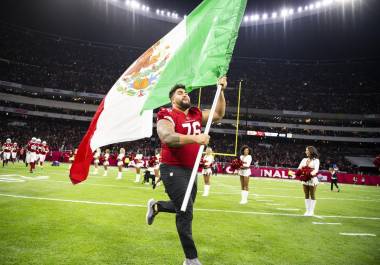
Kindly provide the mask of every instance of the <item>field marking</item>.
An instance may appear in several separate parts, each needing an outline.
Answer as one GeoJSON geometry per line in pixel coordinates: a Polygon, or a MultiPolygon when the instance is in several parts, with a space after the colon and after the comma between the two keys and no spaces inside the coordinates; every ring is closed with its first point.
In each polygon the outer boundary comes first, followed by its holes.
{"type": "Polygon", "coordinates": [[[1,179],[0,177],[0,182],[14,183],[17,182],[15,183],[20,182],[25,182],[25,180],[20,179],[10,178],[2,177],[1,179]]]}
{"type": "Polygon", "coordinates": [[[0,175],[0,181],[5,182],[25,182],[25,180],[45,180],[49,178],[49,176],[41,176],[29,177],[18,174],[2,174],[4,175],[0,175]],[[18,177],[17,179],[15,178],[6,178],[9,177],[18,177]]]}
{"type": "MultiPolygon", "coordinates": [[[[104,205],[119,206],[134,207],[145,208],[146,205],[135,204],[125,203],[101,202],[97,201],[73,200],[66,199],[52,198],[44,197],[28,196],[22,195],[6,194],[0,193],[0,196],[16,198],[27,199],[42,200],[63,202],[80,203],[87,204],[104,205]]],[[[280,216],[299,217],[305,218],[304,215],[298,214],[283,213],[265,212],[244,211],[228,210],[217,209],[203,208],[194,208],[195,211],[213,212],[234,213],[254,215],[280,216]]],[[[372,217],[350,216],[318,216],[321,218],[354,219],[371,220],[380,221],[380,217],[372,217]]]]}
{"type": "MultiPolygon", "coordinates": [[[[372,199],[366,199],[348,198],[340,198],[322,197],[318,197],[317,200],[342,200],[347,201],[345,200],[356,201],[367,201],[380,202],[380,200],[372,199]]],[[[297,196],[279,195],[261,194],[252,194],[260,197],[267,197],[284,198],[302,199],[304,199],[304,196],[297,196]]]]}
{"type": "Polygon", "coordinates": [[[312,222],[312,224],[317,225],[341,225],[341,223],[333,223],[319,222],[312,222]]]}
{"type": "Polygon", "coordinates": [[[340,235],[349,236],[369,236],[376,237],[376,234],[366,233],[339,233],[340,235]]]}
{"type": "Polygon", "coordinates": [[[277,210],[288,211],[298,211],[301,209],[295,208],[276,208],[277,210]]]}
{"type": "Polygon", "coordinates": [[[102,202],[95,201],[75,200],[64,199],[54,198],[43,197],[29,196],[19,195],[5,194],[1,194],[0,192],[0,196],[17,198],[26,199],[42,200],[53,201],[63,202],[80,203],[87,204],[106,205],[119,206],[138,207],[147,207],[142,205],[136,204],[122,203],[102,202]]]}
{"type": "MultiPolygon", "coordinates": [[[[77,185],[81,185],[100,186],[109,187],[114,187],[130,189],[148,189],[151,188],[146,186],[142,187],[132,186],[127,186],[108,184],[99,184],[93,183],[83,182],[77,185]]],[[[354,198],[339,198],[323,197],[319,197],[318,200],[342,200],[357,201],[376,202],[380,202],[380,199],[376,199],[354,198]]],[[[296,196],[282,195],[278,195],[262,194],[252,193],[251,195],[255,196],[256,197],[264,197],[283,198],[300,199],[304,199],[304,196],[296,196]]],[[[237,192],[221,192],[213,191],[212,193],[216,195],[239,195],[241,191],[237,192]]],[[[43,181],[47,181],[54,182],[64,183],[72,185],[71,181],[51,180],[52,179],[47,180],[43,179],[43,181]]],[[[62,174],[54,173],[52,174],[56,175],[60,175],[62,174]]],[[[7,175],[0,175],[1,176],[9,176],[7,175]]],[[[198,191],[199,194],[203,191],[198,191]]],[[[103,177],[106,178],[110,178],[108,177],[103,177]]],[[[11,175],[15,175],[17,174],[13,174],[11,175]]],[[[224,186],[228,186],[230,185],[226,185],[224,186]]],[[[133,183],[132,180],[131,183],[133,183]]]]}
{"type": "Polygon", "coordinates": [[[256,199],[257,202],[273,202],[273,200],[258,200],[256,199]]]}
{"type": "Polygon", "coordinates": [[[45,180],[49,179],[49,176],[40,176],[32,177],[20,176],[20,178],[27,180],[45,180]]]}
{"type": "Polygon", "coordinates": [[[286,204],[276,203],[266,203],[266,205],[271,206],[283,206],[286,204]]]}

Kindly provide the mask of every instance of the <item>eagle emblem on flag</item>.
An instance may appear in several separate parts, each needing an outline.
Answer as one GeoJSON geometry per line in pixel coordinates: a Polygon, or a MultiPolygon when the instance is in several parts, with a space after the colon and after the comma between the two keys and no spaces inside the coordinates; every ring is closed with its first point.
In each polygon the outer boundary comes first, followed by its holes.
{"type": "Polygon", "coordinates": [[[154,86],[158,82],[160,74],[165,66],[170,57],[171,53],[170,45],[166,44],[163,44],[159,41],[155,44],[145,52],[129,67],[118,81],[117,87],[117,91],[123,94],[130,96],[134,96],[141,97],[146,95],[154,86]]]}

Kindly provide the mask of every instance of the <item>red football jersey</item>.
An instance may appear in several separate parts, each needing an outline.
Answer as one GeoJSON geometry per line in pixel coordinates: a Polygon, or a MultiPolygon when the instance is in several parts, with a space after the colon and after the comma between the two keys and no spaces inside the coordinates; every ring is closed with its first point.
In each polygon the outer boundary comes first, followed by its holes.
{"type": "Polygon", "coordinates": [[[28,141],[27,150],[30,152],[36,152],[36,151],[38,147],[37,143],[33,143],[30,141],[29,143],[28,141]]]}
{"type": "Polygon", "coordinates": [[[40,144],[36,143],[37,147],[36,152],[36,154],[42,154],[41,149],[42,145],[43,144],[39,143],[40,144]]]}
{"type": "Polygon", "coordinates": [[[7,143],[3,144],[3,151],[8,153],[9,151],[10,153],[13,147],[13,144],[11,143],[7,143]]]}
{"type": "Polygon", "coordinates": [[[47,155],[47,154],[49,151],[49,147],[46,145],[41,145],[40,148],[40,154],[47,155]]]}
{"type": "MultiPolygon", "coordinates": [[[[187,135],[196,135],[201,134],[202,122],[202,113],[200,109],[192,106],[189,110],[187,115],[179,110],[167,108],[161,108],[157,115],[157,122],[162,119],[166,119],[174,125],[176,133],[187,135]]],[[[165,164],[176,166],[180,166],[189,168],[193,168],[200,145],[195,143],[193,144],[188,144],[178,147],[170,147],[162,142],[161,155],[161,162],[165,164]]]]}

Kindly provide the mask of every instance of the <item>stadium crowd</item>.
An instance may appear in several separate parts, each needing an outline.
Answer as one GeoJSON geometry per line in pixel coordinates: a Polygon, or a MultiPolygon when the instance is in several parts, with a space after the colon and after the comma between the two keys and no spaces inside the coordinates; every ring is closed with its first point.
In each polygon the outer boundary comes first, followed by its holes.
{"type": "MultiPolygon", "coordinates": [[[[88,122],[65,120],[65,123],[61,120],[39,117],[7,114],[2,113],[1,118],[3,126],[0,127],[1,142],[4,142],[6,138],[11,138],[13,142],[19,143],[19,146],[24,146],[33,137],[38,137],[45,140],[49,145],[51,151],[57,151],[74,150],[79,144],[88,127],[88,122]]],[[[253,158],[254,164],[262,166],[289,167],[297,167],[304,154],[304,148],[311,143],[294,139],[281,139],[264,137],[260,138],[240,135],[238,138],[238,145],[237,152],[241,145],[246,144],[253,149],[253,158]]],[[[357,170],[343,157],[347,155],[371,155],[375,157],[380,151],[380,146],[372,144],[331,142],[323,141],[312,143],[317,147],[321,154],[321,167],[327,169],[332,164],[336,164],[342,171],[353,172],[357,170]]],[[[111,145],[102,149],[110,149],[112,154],[117,154],[119,149],[124,146],[128,153],[141,153],[147,157],[154,155],[155,149],[159,147],[159,141],[155,132],[151,138],[147,138],[132,142],[122,143],[111,145]]],[[[216,133],[212,133],[211,138],[210,145],[215,152],[222,153],[233,154],[235,147],[235,135],[216,133]]],[[[232,158],[224,156],[217,156],[215,161],[229,163],[232,158]]]]}
{"type": "MultiPolygon", "coordinates": [[[[367,114],[380,113],[380,94],[378,90],[380,82],[380,72],[376,61],[366,60],[330,62],[311,62],[275,61],[244,58],[234,58],[229,73],[230,86],[238,87],[238,80],[243,79],[243,87],[241,103],[243,107],[278,110],[289,110],[337,113],[352,113],[367,114]]],[[[48,35],[0,24],[0,80],[16,82],[23,84],[69,90],[105,94],[122,73],[145,49],[113,45],[102,45],[84,41],[72,40],[53,35],[48,35]]],[[[237,94],[235,90],[226,90],[227,106],[236,105],[237,99],[237,94]]],[[[212,93],[207,93],[203,96],[206,101],[211,101],[212,93]]]]}
{"type": "MultiPolygon", "coordinates": [[[[244,58],[235,57],[231,65],[229,75],[229,87],[226,91],[227,106],[237,106],[238,100],[237,86],[242,79],[240,126],[241,130],[272,131],[283,133],[295,133],[315,135],[363,137],[377,137],[379,133],[363,133],[262,127],[249,125],[247,121],[277,122],[298,124],[364,127],[379,127],[380,120],[331,120],[274,116],[266,116],[249,113],[248,109],[290,110],[310,112],[365,114],[380,114],[380,93],[377,89],[380,85],[380,69],[374,66],[379,63],[372,60],[343,61],[331,62],[292,61],[244,58]]],[[[122,73],[145,49],[141,48],[102,44],[70,39],[54,35],[49,35],[0,23],[0,80],[41,87],[46,87],[73,91],[106,94],[115,81],[122,73]]],[[[37,136],[47,141],[52,150],[74,150],[77,146],[88,128],[88,123],[72,120],[61,120],[1,112],[0,141],[10,138],[22,145],[26,144],[31,137],[37,136]]],[[[253,148],[253,159],[257,165],[296,167],[303,156],[303,150],[310,142],[292,139],[277,139],[239,135],[239,146],[246,144],[253,148]]],[[[380,153],[379,146],[375,144],[347,143],[320,141],[314,143],[321,153],[322,168],[327,169],[331,163],[337,164],[341,170],[351,172],[355,170],[344,158],[345,155],[376,155],[380,153]]],[[[159,145],[158,137],[154,134],[153,138],[109,146],[112,153],[117,153],[120,147],[125,147],[128,152],[139,152],[149,157],[159,145]]],[[[52,107],[14,103],[2,98],[0,106],[84,116],[92,116],[93,112],[87,113],[76,110],[59,109],[52,107]]],[[[234,134],[212,133],[211,145],[216,152],[227,153],[234,153],[234,134]]],[[[6,92],[40,98],[46,98],[81,103],[98,104],[100,100],[18,92],[3,88],[6,92]]],[[[202,90],[201,105],[210,105],[214,93],[212,88],[202,90]]],[[[193,104],[197,103],[198,91],[191,92],[193,104]]],[[[225,119],[236,119],[236,113],[227,112],[225,119]]],[[[218,162],[229,162],[231,158],[218,156],[218,162]]],[[[234,126],[222,124],[215,128],[234,129],[234,126]]]]}

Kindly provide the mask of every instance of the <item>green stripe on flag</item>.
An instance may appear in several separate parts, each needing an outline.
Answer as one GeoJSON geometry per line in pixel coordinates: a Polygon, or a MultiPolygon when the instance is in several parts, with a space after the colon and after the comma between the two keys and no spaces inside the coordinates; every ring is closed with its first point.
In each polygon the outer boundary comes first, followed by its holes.
{"type": "Polygon", "coordinates": [[[204,0],[186,19],[186,39],[176,51],[161,74],[157,83],[150,93],[144,105],[142,110],[154,109],[170,102],[168,94],[174,84],[179,83],[186,85],[188,92],[200,87],[216,84],[218,78],[226,74],[228,70],[229,65],[246,5],[247,0],[204,0]]]}

